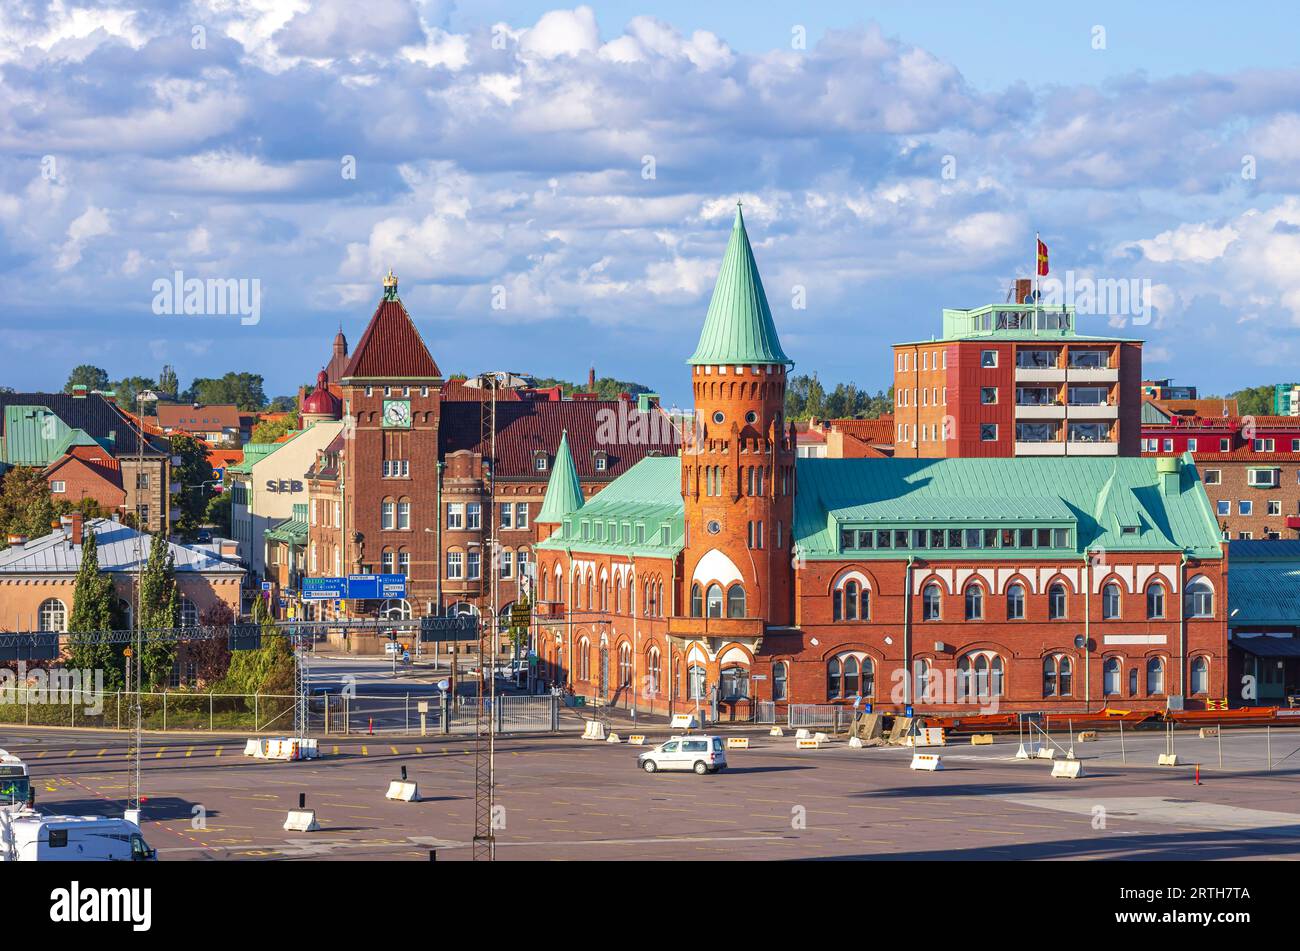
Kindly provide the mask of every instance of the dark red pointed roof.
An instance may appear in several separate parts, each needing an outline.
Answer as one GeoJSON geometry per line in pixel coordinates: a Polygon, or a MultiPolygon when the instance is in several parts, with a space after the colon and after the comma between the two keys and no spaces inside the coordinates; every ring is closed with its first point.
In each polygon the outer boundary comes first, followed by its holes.
{"type": "Polygon", "coordinates": [[[439,380],[442,375],[401,301],[394,296],[381,301],[350,358],[340,380],[365,379],[439,380]]]}

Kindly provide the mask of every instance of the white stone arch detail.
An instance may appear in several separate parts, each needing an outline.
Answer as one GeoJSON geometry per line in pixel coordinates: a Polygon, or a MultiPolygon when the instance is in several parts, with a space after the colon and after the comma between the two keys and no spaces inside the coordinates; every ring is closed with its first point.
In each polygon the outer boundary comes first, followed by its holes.
{"type": "Polygon", "coordinates": [[[719,658],[719,664],[742,664],[747,666],[752,664],[752,660],[744,650],[738,647],[733,646],[724,652],[719,658]]]}
{"type": "Polygon", "coordinates": [[[707,653],[698,642],[694,642],[687,651],[685,660],[688,665],[694,662],[707,663],[709,658],[707,653]]]}
{"type": "Polygon", "coordinates": [[[707,552],[696,565],[692,577],[692,583],[699,583],[718,582],[725,588],[733,582],[743,582],[744,578],[738,567],[726,554],[715,548],[707,552]]]}
{"type": "Polygon", "coordinates": [[[923,576],[918,576],[914,584],[914,595],[922,593],[929,584],[933,582],[938,582],[947,595],[951,595],[954,593],[951,587],[950,578],[937,571],[933,571],[923,576]]]}
{"type": "Polygon", "coordinates": [[[831,590],[842,590],[844,586],[848,581],[853,580],[857,581],[864,589],[870,591],[872,588],[870,581],[864,573],[857,569],[847,569],[837,576],[831,590]]]}

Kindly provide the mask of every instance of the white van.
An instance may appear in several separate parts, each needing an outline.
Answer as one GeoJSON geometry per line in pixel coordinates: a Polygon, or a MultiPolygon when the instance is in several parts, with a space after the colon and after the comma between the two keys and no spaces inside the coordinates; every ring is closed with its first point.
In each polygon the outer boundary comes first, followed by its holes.
{"type": "Polygon", "coordinates": [[[32,810],[12,811],[0,809],[0,861],[156,861],[156,851],[148,846],[136,824],[125,819],[93,816],[56,816],[42,815],[32,810]]]}
{"type": "Polygon", "coordinates": [[[648,773],[653,773],[659,770],[691,770],[700,775],[717,772],[726,768],[725,744],[722,737],[707,735],[674,736],[668,741],[639,755],[637,765],[648,773]]]}

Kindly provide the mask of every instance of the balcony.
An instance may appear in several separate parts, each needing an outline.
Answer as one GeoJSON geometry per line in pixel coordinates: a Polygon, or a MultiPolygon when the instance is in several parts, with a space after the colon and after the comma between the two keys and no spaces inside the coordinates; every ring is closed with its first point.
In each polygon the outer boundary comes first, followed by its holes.
{"type": "Polygon", "coordinates": [[[1065,442],[1059,441],[1016,441],[1015,446],[1015,456],[1065,456],[1065,442]]]}
{"type": "Polygon", "coordinates": [[[1016,383],[1029,383],[1033,382],[1050,383],[1059,383],[1064,381],[1066,377],[1065,369],[1058,367],[1024,367],[1016,366],[1014,373],[1014,379],[1016,383]]]}
{"type": "Polygon", "coordinates": [[[1050,403],[1040,404],[1016,403],[1015,416],[1020,419],[1035,419],[1064,420],[1067,411],[1063,405],[1050,403]]]}
{"type": "Polygon", "coordinates": [[[1071,419],[1113,420],[1118,418],[1118,406],[1111,404],[1081,404],[1069,403],[1068,408],[1068,414],[1071,419]]]}
{"type": "Polygon", "coordinates": [[[718,638],[726,640],[762,638],[765,628],[765,622],[760,618],[682,617],[668,618],[668,632],[670,636],[689,638],[718,638]]]}
{"type": "Polygon", "coordinates": [[[1070,367],[1067,372],[1071,383],[1110,383],[1118,381],[1118,369],[1107,367],[1070,367]]]}
{"type": "Polygon", "coordinates": [[[1068,443],[1065,455],[1076,456],[1119,456],[1118,442],[1104,441],[1098,441],[1092,442],[1075,440],[1068,443]]]}

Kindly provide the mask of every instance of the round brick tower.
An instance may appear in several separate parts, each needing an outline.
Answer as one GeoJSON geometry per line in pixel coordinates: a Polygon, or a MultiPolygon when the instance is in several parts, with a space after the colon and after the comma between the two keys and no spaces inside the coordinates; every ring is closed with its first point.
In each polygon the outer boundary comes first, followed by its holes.
{"type": "MultiPolygon", "coordinates": [[[[784,626],[792,622],[793,576],[791,550],[795,472],[794,433],[784,420],[786,377],[791,362],[782,350],[739,207],[697,349],[690,359],[696,419],[694,429],[682,452],[682,489],[686,519],[685,596],[680,615],[689,618],[762,619],[767,625],[784,626]]],[[[700,624],[700,633],[717,628],[725,632],[727,625],[700,624]]]]}

